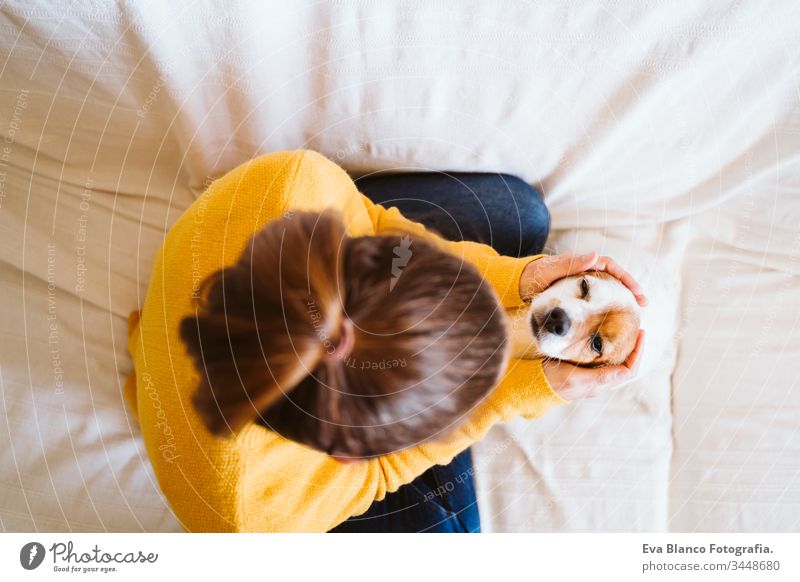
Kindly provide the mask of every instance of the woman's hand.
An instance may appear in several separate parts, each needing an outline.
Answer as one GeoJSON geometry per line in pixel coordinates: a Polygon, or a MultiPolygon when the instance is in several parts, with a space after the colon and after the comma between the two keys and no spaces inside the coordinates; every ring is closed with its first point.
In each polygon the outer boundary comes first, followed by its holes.
{"type": "Polygon", "coordinates": [[[543,369],[548,381],[555,392],[563,398],[569,401],[584,398],[589,398],[600,395],[614,388],[635,377],[638,371],[644,340],[644,331],[640,329],[634,349],[626,361],[622,365],[591,368],[578,366],[557,360],[544,360],[543,369]]]}
{"type": "Polygon", "coordinates": [[[610,257],[598,256],[595,251],[584,255],[572,254],[563,254],[544,257],[527,264],[520,278],[520,294],[523,300],[528,300],[538,293],[542,292],[553,283],[562,278],[591,270],[605,271],[620,280],[634,295],[639,305],[643,307],[647,305],[648,301],[644,294],[640,285],[610,257]]]}

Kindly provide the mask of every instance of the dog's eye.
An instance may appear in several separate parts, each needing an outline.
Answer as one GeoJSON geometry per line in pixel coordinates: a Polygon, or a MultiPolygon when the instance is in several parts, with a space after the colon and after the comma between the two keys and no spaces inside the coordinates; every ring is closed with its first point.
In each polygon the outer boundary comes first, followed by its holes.
{"type": "Polygon", "coordinates": [[[588,295],[589,291],[589,286],[588,281],[584,278],[580,281],[581,299],[585,299],[588,295]]]}
{"type": "Polygon", "coordinates": [[[603,342],[601,337],[598,334],[592,337],[591,344],[592,348],[599,356],[602,352],[603,342]]]}

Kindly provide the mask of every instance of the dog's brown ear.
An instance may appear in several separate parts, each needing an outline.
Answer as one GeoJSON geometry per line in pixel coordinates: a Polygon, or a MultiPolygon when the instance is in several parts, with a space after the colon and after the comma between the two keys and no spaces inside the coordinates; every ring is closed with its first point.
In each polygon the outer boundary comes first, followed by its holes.
{"type": "Polygon", "coordinates": [[[629,309],[613,309],[603,314],[597,333],[608,343],[614,346],[604,353],[597,363],[601,365],[618,365],[624,363],[635,348],[640,322],[638,314],[629,309]]]}

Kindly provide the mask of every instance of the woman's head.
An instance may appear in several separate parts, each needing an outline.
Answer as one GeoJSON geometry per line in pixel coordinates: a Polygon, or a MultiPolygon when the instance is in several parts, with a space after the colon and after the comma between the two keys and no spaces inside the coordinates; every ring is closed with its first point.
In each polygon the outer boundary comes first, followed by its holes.
{"type": "Polygon", "coordinates": [[[229,434],[251,421],[259,422],[285,437],[339,457],[362,457],[383,454],[411,446],[444,432],[462,420],[495,384],[505,364],[506,344],[504,318],[494,292],[471,265],[423,240],[406,235],[347,237],[339,216],[329,211],[322,214],[298,212],[270,223],[254,236],[237,262],[205,279],[196,315],[184,319],[179,331],[202,378],[192,402],[208,428],[217,435],[229,434]]]}

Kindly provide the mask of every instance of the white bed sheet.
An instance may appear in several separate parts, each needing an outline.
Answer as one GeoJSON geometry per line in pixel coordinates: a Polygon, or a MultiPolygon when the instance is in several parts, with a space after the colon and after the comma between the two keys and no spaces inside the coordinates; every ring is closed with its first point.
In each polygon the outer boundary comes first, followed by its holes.
{"type": "Polygon", "coordinates": [[[179,529],[153,478],[136,427],[122,403],[121,383],[132,366],[125,349],[125,315],[142,302],[153,255],[169,226],[211,179],[258,153],[302,146],[319,150],[355,173],[387,168],[513,172],[542,188],[554,220],[550,251],[598,248],[628,265],[654,297],[648,313],[648,358],[639,382],[606,398],[571,406],[535,423],[515,422],[497,429],[475,450],[481,511],[486,530],[798,530],[797,360],[798,257],[799,45],[795,29],[800,7],[792,2],[724,1],[664,5],[651,2],[571,3],[360,2],[233,3],[85,3],[78,9],[45,2],[8,2],[0,10],[0,124],[6,140],[0,147],[0,272],[2,324],[0,331],[0,439],[0,527],[9,531],[171,531],[179,529]]]}
{"type": "Polygon", "coordinates": [[[763,532],[800,530],[800,378],[800,193],[800,163],[781,167],[781,185],[775,190],[754,188],[716,213],[697,217],[694,230],[696,234],[684,265],[683,315],[678,333],[680,349],[673,380],[673,413],[674,453],[671,466],[670,529],[681,531],[742,531],[763,532]]]}

